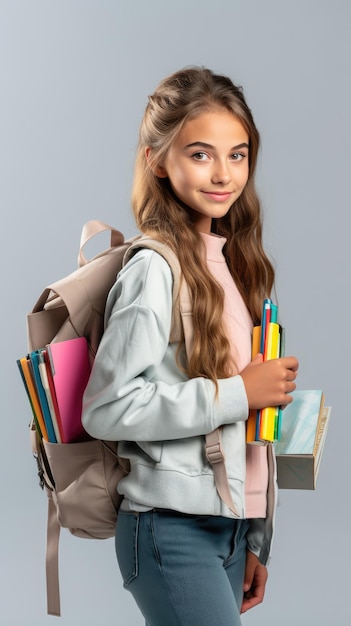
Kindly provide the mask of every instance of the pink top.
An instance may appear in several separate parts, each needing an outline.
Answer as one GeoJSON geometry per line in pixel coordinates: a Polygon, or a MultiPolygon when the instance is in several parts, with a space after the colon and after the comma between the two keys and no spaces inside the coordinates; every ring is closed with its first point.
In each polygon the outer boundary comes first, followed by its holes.
{"type": "MultiPolygon", "coordinates": [[[[222,251],[227,239],[213,234],[209,235],[201,232],[206,248],[206,258],[208,267],[213,276],[222,287],[225,295],[224,304],[224,321],[235,369],[232,374],[239,373],[251,361],[251,348],[252,320],[240,293],[230,273],[222,251]]],[[[245,506],[247,518],[266,517],[268,476],[267,450],[266,446],[247,444],[246,449],[246,457],[245,506]]]]}

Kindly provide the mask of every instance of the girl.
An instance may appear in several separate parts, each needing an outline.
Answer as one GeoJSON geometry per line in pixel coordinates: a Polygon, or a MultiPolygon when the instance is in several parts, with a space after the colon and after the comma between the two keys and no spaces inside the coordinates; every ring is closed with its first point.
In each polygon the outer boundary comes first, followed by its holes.
{"type": "Polygon", "coordinates": [[[172,271],[162,256],[153,250],[139,250],[124,267],[111,291],[106,308],[106,327],[84,398],[83,425],[93,437],[119,441],[119,454],[130,461],[130,472],[118,485],[124,497],[118,517],[116,533],[116,552],[125,587],[130,590],[149,626],[236,626],[241,624],[240,614],[262,601],[265,589],[275,506],[275,480],[272,446],[245,446],[245,424],[249,410],[290,403],[298,367],[297,358],[289,357],[263,362],[261,354],[250,362],[252,324],[259,324],[263,299],[271,293],[275,273],[262,247],[260,207],[253,182],[260,138],[241,89],[226,78],[201,67],[182,70],[163,80],[149,100],[141,126],[132,197],[133,210],[139,230],[167,243],[177,255],[191,298],[193,325],[192,349],[187,355],[183,344],[169,342],[172,316],[172,271]],[[218,494],[212,468],[205,455],[205,435],[220,427],[233,506],[230,510],[218,494]]]}

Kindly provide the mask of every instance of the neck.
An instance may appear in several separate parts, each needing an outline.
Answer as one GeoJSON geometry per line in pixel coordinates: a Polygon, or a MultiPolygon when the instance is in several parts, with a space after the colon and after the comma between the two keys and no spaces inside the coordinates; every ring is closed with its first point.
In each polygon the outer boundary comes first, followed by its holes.
{"type": "Polygon", "coordinates": [[[202,233],[209,234],[211,233],[212,222],[212,218],[208,216],[203,215],[199,215],[195,221],[194,222],[194,226],[197,231],[202,233]]]}

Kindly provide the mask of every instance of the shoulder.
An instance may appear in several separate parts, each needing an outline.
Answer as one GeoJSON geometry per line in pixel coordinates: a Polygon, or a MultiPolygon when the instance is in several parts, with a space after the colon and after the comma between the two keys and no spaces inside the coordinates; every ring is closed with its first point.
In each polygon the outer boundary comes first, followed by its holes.
{"type": "Polygon", "coordinates": [[[120,281],[128,280],[128,277],[133,276],[133,278],[144,281],[151,277],[158,279],[164,278],[167,282],[172,281],[172,271],[170,266],[164,256],[154,250],[146,248],[141,248],[136,250],[119,273],[117,278],[120,281]]]}
{"type": "Polygon", "coordinates": [[[106,306],[106,314],[108,317],[115,305],[119,308],[123,308],[133,305],[138,305],[145,306],[152,309],[159,308],[158,303],[163,303],[164,308],[172,307],[173,278],[171,269],[164,257],[153,250],[147,249],[140,249],[132,256],[118,274],[117,279],[109,294],[106,306]]]}

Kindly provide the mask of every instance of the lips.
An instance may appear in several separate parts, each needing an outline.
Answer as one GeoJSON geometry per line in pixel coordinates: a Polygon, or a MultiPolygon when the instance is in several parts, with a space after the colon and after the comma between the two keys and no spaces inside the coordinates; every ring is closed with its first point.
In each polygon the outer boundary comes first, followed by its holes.
{"type": "Polygon", "coordinates": [[[207,197],[215,201],[220,202],[224,202],[230,199],[232,195],[232,192],[221,192],[215,191],[217,192],[211,192],[203,191],[202,193],[207,197]]]}

